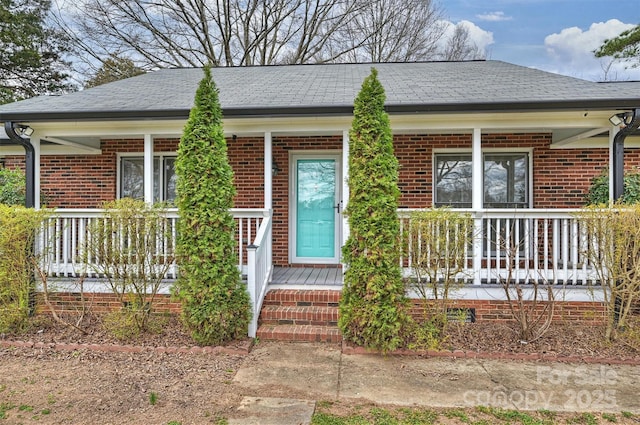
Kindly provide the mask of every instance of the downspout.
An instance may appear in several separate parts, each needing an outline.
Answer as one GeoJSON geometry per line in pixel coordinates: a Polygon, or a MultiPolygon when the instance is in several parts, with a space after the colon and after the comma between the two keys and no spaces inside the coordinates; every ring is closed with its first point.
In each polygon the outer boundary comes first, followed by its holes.
{"type": "MultiPolygon", "coordinates": [[[[627,136],[637,130],[640,126],[640,108],[634,110],[628,125],[626,119],[624,119],[625,126],[615,135],[613,143],[613,170],[614,172],[612,193],[613,191],[613,201],[615,202],[621,199],[624,193],[624,141],[627,136]]],[[[621,312],[621,299],[618,295],[614,301],[614,320],[616,325],[618,324],[621,312]]],[[[616,281],[614,285],[618,286],[620,282],[616,281]]]]}
{"type": "Polygon", "coordinates": [[[30,141],[30,139],[21,137],[15,130],[15,125],[12,121],[8,121],[4,123],[5,125],[5,131],[10,140],[22,146],[25,150],[25,180],[26,184],[25,201],[25,207],[30,208],[35,208],[35,151],[33,146],[30,141]]]}
{"type": "Polygon", "coordinates": [[[624,190],[624,141],[627,136],[640,128],[640,108],[634,110],[629,124],[626,124],[626,118],[625,121],[625,126],[615,135],[613,143],[613,164],[612,164],[614,172],[613,181],[613,200],[618,201],[623,196],[624,190]]]}

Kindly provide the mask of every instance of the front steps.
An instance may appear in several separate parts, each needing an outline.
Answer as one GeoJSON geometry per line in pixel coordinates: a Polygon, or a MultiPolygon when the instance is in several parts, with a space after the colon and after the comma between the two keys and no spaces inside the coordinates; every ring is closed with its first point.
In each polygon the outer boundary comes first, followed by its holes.
{"type": "Polygon", "coordinates": [[[299,290],[279,289],[269,291],[264,299],[259,322],[257,337],[264,340],[325,342],[336,343],[341,341],[342,337],[337,326],[338,316],[338,304],[341,294],[340,290],[299,290]]]}

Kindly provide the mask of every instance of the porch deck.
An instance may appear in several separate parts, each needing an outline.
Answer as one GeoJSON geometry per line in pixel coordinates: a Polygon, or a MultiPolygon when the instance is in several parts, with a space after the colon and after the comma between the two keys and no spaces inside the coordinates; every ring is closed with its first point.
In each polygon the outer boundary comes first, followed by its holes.
{"type": "Polygon", "coordinates": [[[276,288],[280,287],[284,288],[296,286],[308,286],[312,289],[341,289],[343,282],[343,272],[342,268],[334,267],[319,268],[307,267],[274,267],[270,288],[276,288]]]}

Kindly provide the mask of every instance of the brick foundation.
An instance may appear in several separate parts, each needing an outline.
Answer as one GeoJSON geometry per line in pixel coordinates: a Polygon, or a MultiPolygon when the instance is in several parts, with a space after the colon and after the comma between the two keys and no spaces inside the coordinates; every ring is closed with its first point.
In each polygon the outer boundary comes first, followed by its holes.
{"type": "MultiPolygon", "coordinates": [[[[263,306],[275,306],[290,307],[294,306],[337,307],[340,297],[340,291],[288,290],[271,291],[263,306]]],[[[557,302],[555,307],[554,321],[579,321],[584,324],[598,324],[603,322],[605,318],[605,307],[603,302],[557,302]]],[[[479,322],[506,322],[512,320],[508,302],[500,300],[450,300],[448,308],[475,309],[475,319],[479,322]]],[[[106,313],[123,307],[113,293],[84,293],[85,305],[92,313],[106,313]]],[[[58,313],[75,313],[82,307],[80,293],[52,293],[49,297],[51,303],[58,313]]],[[[158,294],[153,303],[153,312],[158,313],[166,313],[177,314],[181,313],[181,304],[165,294],[158,294]]],[[[422,300],[412,299],[411,315],[418,319],[423,318],[423,307],[422,300]]],[[[38,294],[36,300],[38,313],[47,313],[48,309],[44,304],[42,294],[38,294]]],[[[335,322],[336,318],[332,316],[331,320],[335,322]]]]}
{"type": "MultiPolygon", "coordinates": [[[[601,302],[580,302],[576,301],[566,302],[559,301],[555,303],[553,318],[553,322],[578,321],[582,324],[589,325],[594,325],[604,323],[606,317],[605,312],[605,305],[601,302]]],[[[475,322],[509,322],[513,321],[513,317],[507,301],[499,300],[451,300],[447,306],[450,309],[473,309],[475,313],[475,322]]],[[[421,299],[412,299],[411,314],[414,318],[419,319],[424,318],[424,305],[421,299]]],[[[540,305],[534,312],[539,313],[543,312],[544,306],[540,305]]],[[[528,307],[532,304],[527,303],[528,307]]]]}
{"type": "MultiPolygon", "coordinates": [[[[86,309],[92,313],[101,314],[119,310],[123,305],[113,293],[84,293],[84,304],[86,309]]],[[[74,314],[81,310],[82,306],[82,298],[80,293],[62,292],[49,294],[49,301],[58,314],[74,314]]],[[[154,313],[161,313],[180,314],[181,310],[181,303],[171,299],[170,295],[162,294],[157,294],[153,302],[152,309],[154,313]]],[[[49,313],[49,308],[45,305],[42,293],[36,294],[36,313],[49,313]]]]}

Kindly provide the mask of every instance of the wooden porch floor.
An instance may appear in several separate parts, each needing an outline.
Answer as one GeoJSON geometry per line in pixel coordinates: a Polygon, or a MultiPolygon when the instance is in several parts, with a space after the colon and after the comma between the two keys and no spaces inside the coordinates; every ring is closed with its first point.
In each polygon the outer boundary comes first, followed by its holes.
{"type": "Polygon", "coordinates": [[[271,285],[293,286],[300,285],[315,287],[333,286],[337,289],[341,288],[343,283],[343,272],[342,268],[323,268],[301,267],[274,267],[271,285]]]}

